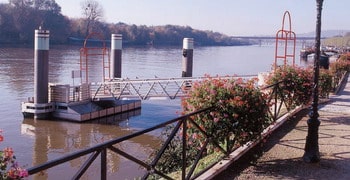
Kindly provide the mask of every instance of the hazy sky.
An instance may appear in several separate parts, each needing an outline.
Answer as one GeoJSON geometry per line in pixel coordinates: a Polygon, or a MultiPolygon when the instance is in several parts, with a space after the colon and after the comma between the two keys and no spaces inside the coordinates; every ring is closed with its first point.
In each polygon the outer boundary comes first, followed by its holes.
{"type": "MultiPolygon", "coordinates": [[[[104,9],[104,21],[113,23],[124,22],[129,24],[144,25],[150,26],[153,25],[164,25],[168,24],[190,26],[196,29],[217,31],[229,35],[273,35],[282,28],[282,19],[285,11],[289,11],[292,17],[292,29],[296,34],[311,32],[315,30],[316,16],[316,0],[97,0],[104,9]]],[[[347,18],[350,17],[350,0],[324,0],[323,9],[322,29],[325,30],[350,30],[350,24],[347,18]]],[[[84,0],[55,0],[62,8],[62,13],[67,16],[72,17],[81,17],[81,2],[84,0]]],[[[0,2],[8,2],[8,0],[0,0],[0,2]]],[[[289,29],[288,24],[285,29],[289,29]]]]}

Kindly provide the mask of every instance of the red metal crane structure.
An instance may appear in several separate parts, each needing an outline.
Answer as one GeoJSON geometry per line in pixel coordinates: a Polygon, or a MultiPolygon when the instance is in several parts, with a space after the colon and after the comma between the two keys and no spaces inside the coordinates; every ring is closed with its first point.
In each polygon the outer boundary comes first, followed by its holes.
{"type": "Polygon", "coordinates": [[[296,37],[295,33],[291,30],[291,18],[290,14],[287,10],[284,14],[282,24],[282,29],[277,32],[276,35],[276,43],[275,56],[274,69],[275,69],[279,66],[281,66],[280,61],[283,61],[283,66],[286,66],[291,60],[293,67],[295,64],[295,53],[296,41],[296,37]],[[289,25],[289,30],[285,30],[285,22],[286,16],[288,17],[289,25]]]}
{"type": "Polygon", "coordinates": [[[102,35],[98,33],[90,33],[86,38],[84,42],[84,47],[80,49],[80,70],[82,74],[82,82],[89,83],[89,65],[90,67],[89,61],[97,60],[101,60],[102,58],[102,81],[104,82],[110,79],[110,62],[109,49],[107,48],[106,47],[104,39],[102,35]],[[93,43],[102,43],[102,47],[88,47],[87,44],[89,40],[93,43]],[[90,39],[94,37],[98,39],[90,39]]]}

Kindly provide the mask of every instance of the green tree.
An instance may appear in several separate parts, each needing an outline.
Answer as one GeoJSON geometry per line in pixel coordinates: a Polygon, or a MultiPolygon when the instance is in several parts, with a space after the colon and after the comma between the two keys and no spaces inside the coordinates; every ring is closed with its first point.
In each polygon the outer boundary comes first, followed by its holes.
{"type": "Polygon", "coordinates": [[[41,10],[48,11],[54,14],[60,14],[61,12],[61,7],[54,1],[56,0],[34,0],[33,3],[34,8],[37,10],[41,10]]]}

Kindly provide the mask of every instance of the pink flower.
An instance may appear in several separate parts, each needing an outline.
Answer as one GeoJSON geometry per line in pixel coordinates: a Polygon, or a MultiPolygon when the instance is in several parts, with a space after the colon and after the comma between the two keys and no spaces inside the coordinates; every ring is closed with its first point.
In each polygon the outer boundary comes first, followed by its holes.
{"type": "Polygon", "coordinates": [[[4,149],[4,156],[8,158],[13,158],[13,149],[9,147],[8,147],[4,149]]]}
{"type": "Polygon", "coordinates": [[[192,136],[193,139],[197,139],[197,133],[194,133],[192,136]]]}
{"type": "Polygon", "coordinates": [[[219,120],[219,118],[214,118],[214,122],[217,123],[219,120]]]}
{"type": "Polygon", "coordinates": [[[21,169],[20,173],[19,171],[19,176],[22,177],[28,177],[29,175],[27,170],[23,169],[21,169]]]}

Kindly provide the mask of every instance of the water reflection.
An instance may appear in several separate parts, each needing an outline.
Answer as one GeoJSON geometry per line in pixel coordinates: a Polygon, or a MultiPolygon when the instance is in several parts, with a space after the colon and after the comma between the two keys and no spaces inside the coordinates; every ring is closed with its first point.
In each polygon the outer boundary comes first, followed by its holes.
{"type": "MultiPolygon", "coordinates": [[[[115,138],[125,136],[136,131],[132,128],[128,127],[127,121],[132,116],[138,115],[142,112],[138,110],[114,116],[108,117],[85,123],[74,123],[62,121],[37,120],[31,119],[24,119],[22,123],[21,130],[22,134],[32,136],[34,140],[33,149],[33,166],[38,165],[70,153],[78,151],[115,138]]],[[[126,141],[114,146],[145,161],[153,151],[154,147],[159,147],[160,141],[156,135],[146,134],[126,141]]],[[[107,151],[108,171],[110,177],[119,177],[132,178],[136,175],[141,176],[144,171],[140,169],[138,165],[123,158],[113,152],[107,151]]],[[[70,178],[83,164],[88,157],[85,156],[71,161],[61,166],[56,167],[46,172],[34,176],[35,179],[46,179],[50,177],[70,178]],[[59,173],[65,171],[64,175],[59,173]]],[[[84,178],[92,179],[97,178],[99,174],[99,161],[97,160],[84,178]]]]}

